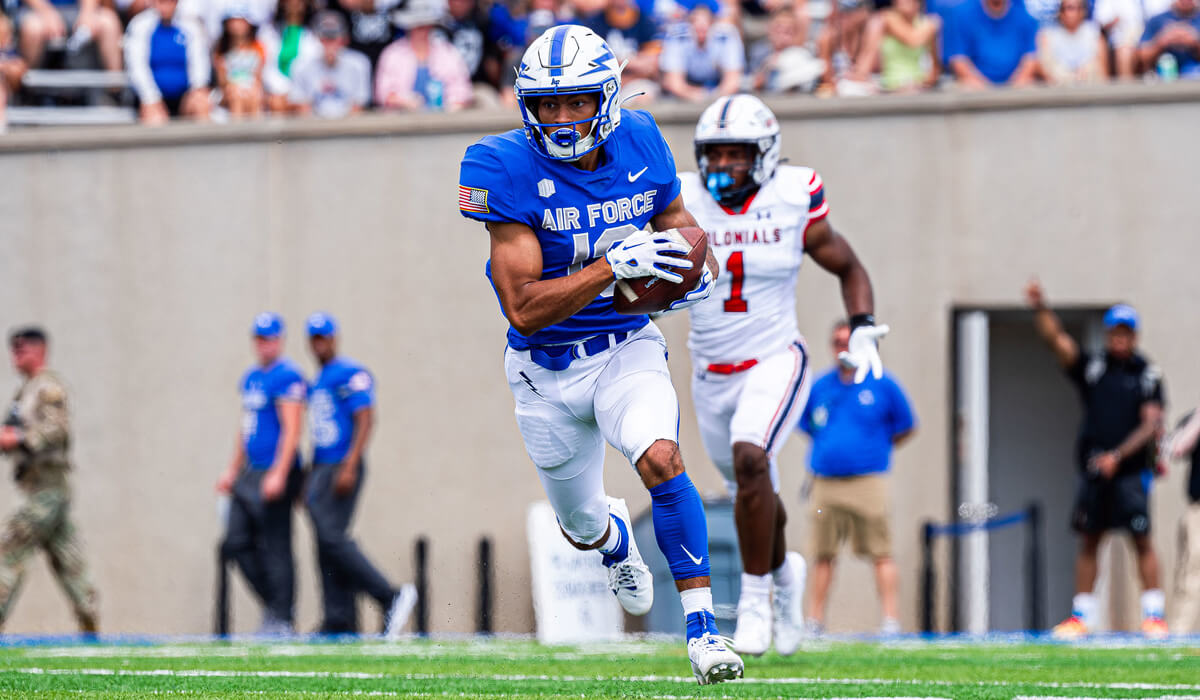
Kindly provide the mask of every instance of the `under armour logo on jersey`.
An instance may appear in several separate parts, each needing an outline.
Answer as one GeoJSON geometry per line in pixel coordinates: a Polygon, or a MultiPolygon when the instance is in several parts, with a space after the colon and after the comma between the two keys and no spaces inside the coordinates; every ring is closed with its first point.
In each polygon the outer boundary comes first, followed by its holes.
{"type": "Polygon", "coordinates": [[[873,394],[870,390],[865,389],[859,393],[858,397],[860,405],[866,406],[873,405],[875,401],[873,394]]]}
{"type": "Polygon", "coordinates": [[[553,180],[546,178],[538,182],[538,190],[540,197],[547,198],[555,194],[556,190],[555,184],[553,180]]]}

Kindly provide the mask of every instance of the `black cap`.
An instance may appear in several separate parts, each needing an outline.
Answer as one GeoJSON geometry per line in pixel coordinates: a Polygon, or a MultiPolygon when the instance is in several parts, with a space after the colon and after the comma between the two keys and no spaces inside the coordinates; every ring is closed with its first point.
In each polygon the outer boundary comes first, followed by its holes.
{"type": "Polygon", "coordinates": [[[14,347],[20,343],[27,342],[38,342],[44,344],[47,342],[47,334],[43,328],[36,326],[27,326],[12,330],[9,335],[9,341],[10,347],[14,347]]]}

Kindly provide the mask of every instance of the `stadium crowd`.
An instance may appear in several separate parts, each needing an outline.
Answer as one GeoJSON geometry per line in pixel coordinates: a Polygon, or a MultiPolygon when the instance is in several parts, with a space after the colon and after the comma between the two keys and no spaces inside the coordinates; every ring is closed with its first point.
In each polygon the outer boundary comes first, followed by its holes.
{"type": "MultiPolygon", "coordinates": [[[[1200,12],[1195,0],[926,0],[739,0],[4,0],[0,17],[0,104],[48,102],[22,84],[28,68],[87,67],[126,72],[141,121],[154,125],[176,115],[205,120],[252,119],[268,114],[311,114],[336,118],[368,109],[450,111],[514,106],[511,79],[526,45],[548,27],[565,22],[584,24],[605,38],[626,65],[623,84],[626,95],[642,101],[669,99],[702,102],[739,91],[849,96],[942,89],[985,89],[1001,85],[1094,83],[1117,79],[1169,80],[1200,77],[1200,12]]],[[[111,87],[105,99],[119,103],[121,92],[111,87]]]]}

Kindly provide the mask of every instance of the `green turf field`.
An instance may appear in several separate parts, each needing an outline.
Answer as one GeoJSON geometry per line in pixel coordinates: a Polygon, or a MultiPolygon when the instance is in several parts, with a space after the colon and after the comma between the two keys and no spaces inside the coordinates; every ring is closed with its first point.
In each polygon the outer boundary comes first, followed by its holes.
{"type": "Polygon", "coordinates": [[[789,659],[772,654],[748,661],[745,680],[702,688],[694,682],[681,642],[633,641],[586,647],[543,647],[527,640],[481,640],[326,643],[217,643],[38,645],[0,647],[0,697],[216,697],[245,696],[275,698],[356,696],[477,697],[610,697],[1033,698],[1200,698],[1200,647],[1178,644],[1143,646],[1133,642],[1079,646],[1044,644],[992,644],[906,640],[889,643],[823,642],[811,644],[789,659]]]}

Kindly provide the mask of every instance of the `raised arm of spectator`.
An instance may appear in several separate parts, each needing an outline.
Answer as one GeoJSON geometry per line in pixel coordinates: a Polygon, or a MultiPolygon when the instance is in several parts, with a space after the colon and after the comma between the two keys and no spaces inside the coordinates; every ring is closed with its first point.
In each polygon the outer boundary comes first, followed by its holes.
{"type": "Polygon", "coordinates": [[[1043,291],[1039,282],[1035,279],[1030,281],[1025,290],[1027,302],[1034,312],[1034,324],[1039,336],[1053,351],[1061,366],[1071,368],[1079,358],[1079,347],[1070,335],[1065,332],[1058,317],[1045,303],[1043,291]]]}

